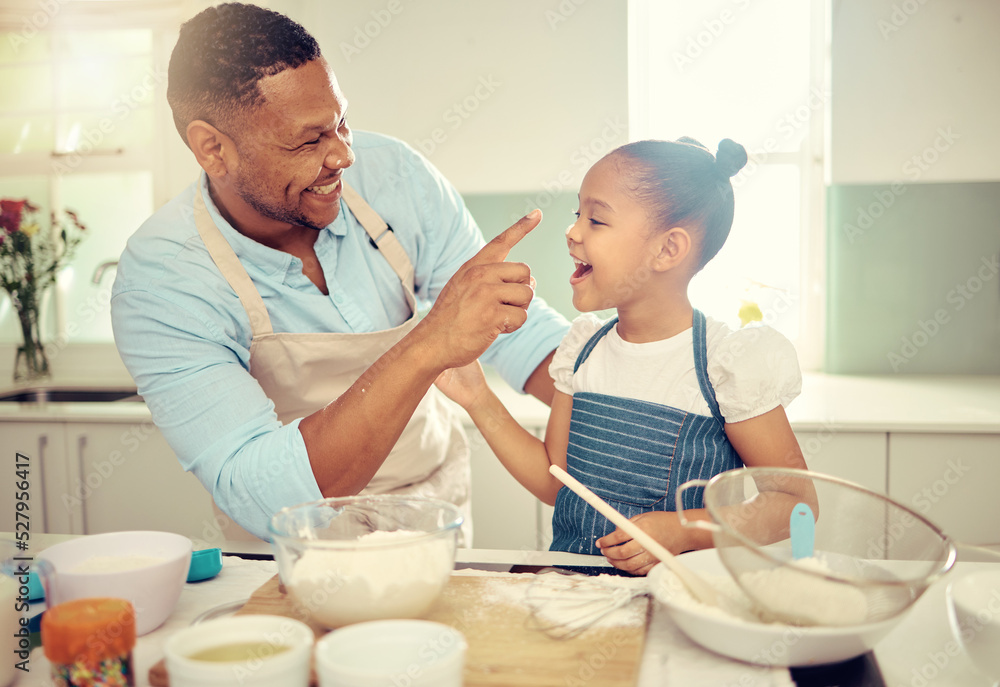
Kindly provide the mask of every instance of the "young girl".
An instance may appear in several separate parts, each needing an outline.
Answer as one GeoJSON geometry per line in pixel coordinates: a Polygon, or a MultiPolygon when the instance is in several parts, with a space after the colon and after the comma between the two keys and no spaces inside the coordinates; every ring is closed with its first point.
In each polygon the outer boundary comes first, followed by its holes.
{"type": "MultiPolygon", "coordinates": [[[[487,386],[478,363],[442,374],[437,386],[467,410],[497,456],[516,479],[545,503],[554,505],[552,550],[604,555],[616,568],[643,575],[658,561],[547,472],[550,464],[558,464],[675,553],[712,546],[710,533],[680,526],[675,510],[675,492],[681,483],[743,466],[806,467],[782,407],[799,394],[801,379],[795,352],[789,341],[768,326],[733,331],[692,308],[687,295],[689,281],[722,247],[733,223],[734,201],[730,179],[748,160],[743,146],[723,139],[716,157],[695,140],[684,138],[677,141],[639,141],[616,149],[596,163],[585,176],[579,195],[578,219],[565,233],[575,270],[570,278],[574,306],[583,313],[615,307],[618,316],[602,323],[592,313],[579,316],[557,350],[550,368],[556,387],[544,443],[519,426],[487,386]]],[[[685,492],[685,511],[688,518],[706,518],[700,489],[685,492]]]]}

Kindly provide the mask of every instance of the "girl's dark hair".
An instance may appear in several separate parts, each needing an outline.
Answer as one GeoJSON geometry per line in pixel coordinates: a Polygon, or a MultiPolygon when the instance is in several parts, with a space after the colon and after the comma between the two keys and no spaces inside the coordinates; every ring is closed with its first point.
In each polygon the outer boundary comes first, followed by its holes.
{"type": "Polygon", "coordinates": [[[169,62],[167,96],[175,125],[183,140],[187,143],[186,128],[191,121],[204,120],[231,136],[237,134],[239,119],[264,102],[257,83],[263,78],[321,57],[319,44],[302,26],[282,14],[250,4],[227,3],[206,9],[183,24],[169,62]]]}
{"type": "Polygon", "coordinates": [[[644,206],[658,228],[663,229],[679,226],[698,231],[702,239],[698,266],[699,270],[718,253],[728,237],[734,217],[734,194],[730,180],[746,163],[748,158],[743,146],[728,139],[721,140],[715,157],[700,142],[684,136],[677,141],[645,140],[622,145],[610,154],[627,157],[636,164],[623,175],[623,181],[631,195],[644,206]]]}

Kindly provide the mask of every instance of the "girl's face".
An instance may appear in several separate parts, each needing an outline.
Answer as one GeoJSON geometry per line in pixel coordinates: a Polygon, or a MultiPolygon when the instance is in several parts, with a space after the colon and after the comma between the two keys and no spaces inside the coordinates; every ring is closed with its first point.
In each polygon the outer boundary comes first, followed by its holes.
{"type": "Polygon", "coordinates": [[[603,158],[588,171],[581,186],[576,221],[566,230],[567,244],[575,265],[570,281],[573,291],[573,304],[579,311],[585,312],[626,306],[648,296],[647,283],[654,273],[649,264],[659,248],[654,246],[657,233],[653,231],[645,210],[627,195],[622,186],[628,179],[623,169],[623,160],[616,156],[603,158]]]}

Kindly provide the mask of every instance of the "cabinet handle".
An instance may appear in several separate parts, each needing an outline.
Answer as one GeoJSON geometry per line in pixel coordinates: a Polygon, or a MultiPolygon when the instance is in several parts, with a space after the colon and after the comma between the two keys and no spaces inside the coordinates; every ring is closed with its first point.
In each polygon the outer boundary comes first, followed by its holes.
{"type": "MultiPolygon", "coordinates": [[[[85,434],[78,437],[78,461],[79,477],[81,484],[81,494],[85,493],[82,489],[85,471],[84,468],[84,454],[87,443],[87,438],[85,434]]],[[[89,534],[89,529],[87,515],[87,499],[85,496],[81,501],[81,515],[83,534],[89,534]]]]}
{"type": "Polygon", "coordinates": [[[38,444],[37,459],[39,476],[38,481],[40,485],[42,509],[42,532],[48,532],[48,527],[47,512],[49,505],[46,491],[45,480],[44,460],[45,452],[48,442],[48,436],[42,433],[38,438],[38,444]]]}

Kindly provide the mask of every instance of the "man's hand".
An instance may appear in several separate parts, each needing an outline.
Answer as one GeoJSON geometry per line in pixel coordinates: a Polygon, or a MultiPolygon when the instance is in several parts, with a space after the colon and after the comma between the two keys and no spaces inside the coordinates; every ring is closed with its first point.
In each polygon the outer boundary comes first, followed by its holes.
{"type": "Polygon", "coordinates": [[[494,238],[456,272],[442,290],[432,308],[417,327],[436,358],[435,363],[441,369],[465,366],[479,357],[500,334],[513,332],[523,325],[527,317],[527,309],[534,294],[529,266],[505,261],[511,249],[541,221],[541,212],[536,209],[494,238]]]}

